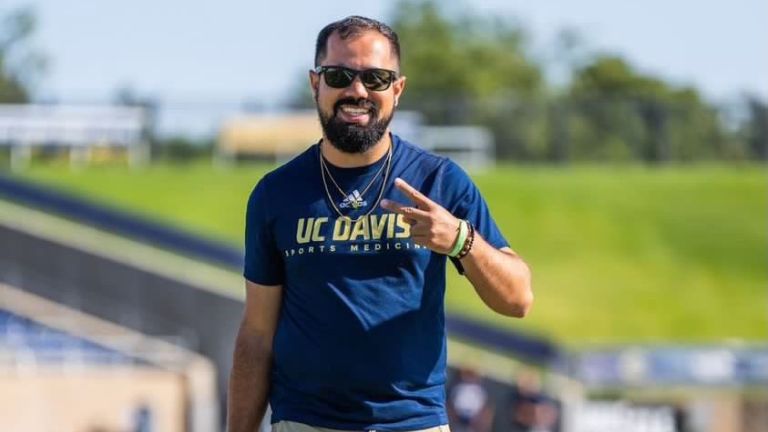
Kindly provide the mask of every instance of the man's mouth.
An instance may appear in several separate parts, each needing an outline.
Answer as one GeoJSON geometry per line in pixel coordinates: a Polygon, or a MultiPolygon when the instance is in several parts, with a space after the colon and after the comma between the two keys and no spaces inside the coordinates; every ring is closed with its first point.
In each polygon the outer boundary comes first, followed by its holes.
{"type": "Polygon", "coordinates": [[[334,109],[336,115],[341,122],[361,125],[365,125],[373,121],[376,116],[377,111],[374,103],[366,99],[360,99],[346,98],[336,102],[334,109]]]}
{"type": "Polygon", "coordinates": [[[370,109],[362,107],[355,105],[341,105],[337,111],[338,114],[341,120],[350,123],[366,124],[370,119],[370,109]]]}

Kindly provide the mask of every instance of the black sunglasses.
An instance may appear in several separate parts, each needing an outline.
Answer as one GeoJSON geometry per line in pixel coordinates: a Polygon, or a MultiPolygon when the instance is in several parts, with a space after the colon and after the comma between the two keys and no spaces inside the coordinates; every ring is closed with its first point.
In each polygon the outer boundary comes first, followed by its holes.
{"type": "Polygon", "coordinates": [[[318,66],[313,70],[318,74],[323,75],[326,83],[329,87],[336,88],[344,88],[349,86],[354,81],[355,77],[359,75],[362,83],[368,90],[379,91],[387,90],[390,86],[398,77],[398,73],[391,70],[376,68],[366,69],[361,71],[341,66],[318,66]]]}

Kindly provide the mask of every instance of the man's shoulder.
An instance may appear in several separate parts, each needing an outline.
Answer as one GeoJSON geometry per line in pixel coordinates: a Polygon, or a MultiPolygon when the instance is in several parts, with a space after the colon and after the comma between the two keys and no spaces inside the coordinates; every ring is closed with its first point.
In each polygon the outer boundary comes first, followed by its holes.
{"type": "Polygon", "coordinates": [[[438,176],[449,182],[466,182],[471,181],[469,176],[463,168],[449,157],[440,155],[417,145],[409,141],[398,137],[404,155],[403,159],[408,161],[420,171],[424,173],[430,173],[438,176]]]}
{"type": "Polygon", "coordinates": [[[436,169],[446,167],[452,163],[450,159],[444,156],[439,155],[431,151],[417,145],[405,139],[395,135],[403,154],[403,160],[404,160],[417,164],[421,170],[425,170],[436,169]]]}
{"type": "MultiPolygon", "coordinates": [[[[267,172],[261,180],[268,183],[284,181],[289,183],[293,183],[303,175],[312,174],[311,170],[314,165],[315,159],[317,155],[315,150],[316,144],[313,144],[305,150],[288,161],[267,172]]],[[[315,166],[319,169],[319,163],[315,166]]]]}

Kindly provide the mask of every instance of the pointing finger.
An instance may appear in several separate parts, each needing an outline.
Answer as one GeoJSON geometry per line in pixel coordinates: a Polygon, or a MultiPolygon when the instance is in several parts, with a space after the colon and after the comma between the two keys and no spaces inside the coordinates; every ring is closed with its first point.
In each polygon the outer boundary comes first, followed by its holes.
{"type": "Polygon", "coordinates": [[[401,178],[396,178],[394,182],[396,187],[406,195],[411,201],[425,209],[431,208],[435,203],[427,197],[422,193],[411,186],[401,178]]]}
{"type": "Polygon", "coordinates": [[[385,199],[382,199],[380,203],[381,207],[399,214],[401,214],[407,218],[418,220],[425,220],[430,217],[429,213],[423,210],[410,206],[405,206],[397,202],[385,199]]]}

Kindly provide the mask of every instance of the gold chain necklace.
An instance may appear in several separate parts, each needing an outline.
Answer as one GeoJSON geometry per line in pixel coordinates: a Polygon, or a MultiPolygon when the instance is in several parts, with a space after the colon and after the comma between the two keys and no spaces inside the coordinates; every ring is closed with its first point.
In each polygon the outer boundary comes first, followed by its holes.
{"type": "MultiPolygon", "coordinates": [[[[335,180],[322,155],[320,159],[322,167],[327,174],[331,181],[342,196],[345,199],[351,195],[344,191],[335,180]]],[[[360,197],[364,197],[365,195],[385,168],[387,162],[384,162],[368,184],[363,190],[362,192],[359,192],[360,197]]],[[[354,209],[358,208],[356,201],[352,201],[351,205],[354,209]]],[[[387,158],[389,159],[391,153],[388,149],[387,158]]]]}
{"type": "Polygon", "coordinates": [[[328,199],[332,207],[340,218],[349,218],[353,224],[354,223],[365,217],[369,216],[378,205],[383,196],[391,169],[392,152],[393,154],[392,143],[390,146],[386,163],[387,168],[384,172],[384,177],[381,189],[375,203],[371,207],[366,213],[353,220],[348,216],[343,214],[336,205],[328,188],[328,185],[325,176],[325,169],[327,169],[324,164],[321,150],[318,145],[318,150],[321,168],[321,175],[325,191],[328,199]]]}

